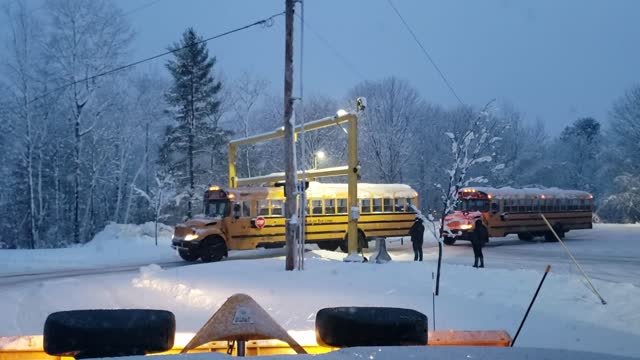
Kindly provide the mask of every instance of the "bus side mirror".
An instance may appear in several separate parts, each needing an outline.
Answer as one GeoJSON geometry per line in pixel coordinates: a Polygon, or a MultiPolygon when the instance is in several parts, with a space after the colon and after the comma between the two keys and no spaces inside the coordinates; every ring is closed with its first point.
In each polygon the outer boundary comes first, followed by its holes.
{"type": "Polygon", "coordinates": [[[491,212],[494,214],[498,213],[499,209],[499,205],[496,203],[492,203],[491,206],[491,212]]]}
{"type": "Polygon", "coordinates": [[[241,208],[240,204],[236,203],[235,205],[234,203],[234,215],[235,219],[238,219],[240,216],[241,208]]]}

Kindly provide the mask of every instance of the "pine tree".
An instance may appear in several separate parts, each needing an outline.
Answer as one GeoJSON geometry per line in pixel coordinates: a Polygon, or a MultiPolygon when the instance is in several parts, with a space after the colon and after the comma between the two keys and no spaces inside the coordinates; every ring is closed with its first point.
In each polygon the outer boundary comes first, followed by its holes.
{"type": "Polygon", "coordinates": [[[191,217],[196,191],[196,185],[210,181],[211,170],[215,165],[214,156],[220,156],[220,150],[226,142],[226,134],[218,128],[216,115],[219,111],[220,102],[217,96],[221,89],[222,84],[214,79],[213,68],[216,61],[216,57],[210,57],[206,45],[191,27],[183,33],[182,40],[170,47],[171,50],[182,49],[174,53],[175,59],[168,61],[166,66],[172,76],[173,83],[166,95],[167,102],[171,107],[170,111],[178,124],[167,129],[165,142],[161,152],[160,163],[177,182],[177,195],[187,199],[187,216],[191,217]]]}

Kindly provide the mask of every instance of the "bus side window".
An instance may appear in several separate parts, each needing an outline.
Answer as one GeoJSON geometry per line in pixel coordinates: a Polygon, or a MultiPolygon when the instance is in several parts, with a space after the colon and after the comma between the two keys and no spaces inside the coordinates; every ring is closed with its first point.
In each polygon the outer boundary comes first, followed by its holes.
{"type": "Polygon", "coordinates": [[[371,200],[369,199],[362,199],[362,213],[370,213],[371,211],[371,200]]]}
{"type": "Polygon", "coordinates": [[[338,199],[337,202],[337,213],[342,214],[346,214],[348,206],[347,205],[347,199],[338,199]]]}
{"type": "Polygon", "coordinates": [[[403,198],[396,198],[394,204],[396,213],[397,212],[405,212],[405,199],[403,198]]]}
{"type": "Polygon", "coordinates": [[[274,216],[282,216],[283,214],[283,201],[281,200],[271,200],[271,215],[274,216]]]}
{"type": "Polygon", "coordinates": [[[311,201],[312,205],[312,214],[314,215],[318,215],[322,214],[322,200],[313,200],[311,201]]]}
{"type": "Polygon", "coordinates": [[[382,199],[380,198],[374,198],[373,201],[372,212],[382,212],[382,199]]]}
{"type": "Polygon", "coordinates": [[[262,216],[267,216],[269,215],[269,211],[268,200],[258,200],[257,205],[257,215],[262,216]]]}
{"type": "Polygon", "coordinates": [[[383,211],[386,212],[393,212],[392,199],[388,198],[384,198],[386,199],[383,199],[383,211]]]}
{"type": "Polygon", "coordinates": [[[410,206],[414,205],[414,199],[412,198],[407,198],[405,199],[406,203],[406,208],[408,212],[410,211],[414,211],[412,207],[410,206]]]}
{"type": "Polygon", "coordinates": [[[335,214],[335,200],[333,199],[326,199],[324,200],[325,210],[325,214],[335,214]]]}

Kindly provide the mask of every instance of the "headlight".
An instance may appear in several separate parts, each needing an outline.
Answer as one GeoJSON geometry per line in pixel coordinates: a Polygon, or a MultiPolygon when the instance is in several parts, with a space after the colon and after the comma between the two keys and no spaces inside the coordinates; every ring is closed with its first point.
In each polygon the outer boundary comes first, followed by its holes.
{"type": "Polygon", "coordinates": [[[473,228],[473,225],[471,224],[462,224],[464,225],[460,225],[460,229],[463,230],[468,230],[473,228]]]}
{"type": "Polygon", "coordinates": [[[189,234],[185,236],[184,240],[186,241],[190,241],[194,240],[198,238],[198,235],[196,234],[189,234]]]}

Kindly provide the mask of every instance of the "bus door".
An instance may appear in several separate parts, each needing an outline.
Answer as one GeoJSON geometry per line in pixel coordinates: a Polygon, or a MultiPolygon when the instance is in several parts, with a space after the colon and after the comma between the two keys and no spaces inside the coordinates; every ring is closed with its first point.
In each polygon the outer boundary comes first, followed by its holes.
{"type": "Polygon", "coordinates": [[[250,235],[252,226],[251,221],[251,200],[238,200],[234,202],[230,215],[224,219],[225,223],[225,227],[227,230],[227,236],[231,243],[232,242],[241,248],[243,248],[242,243],[244,239],[249,239],[248,235],[250,235]]]}

